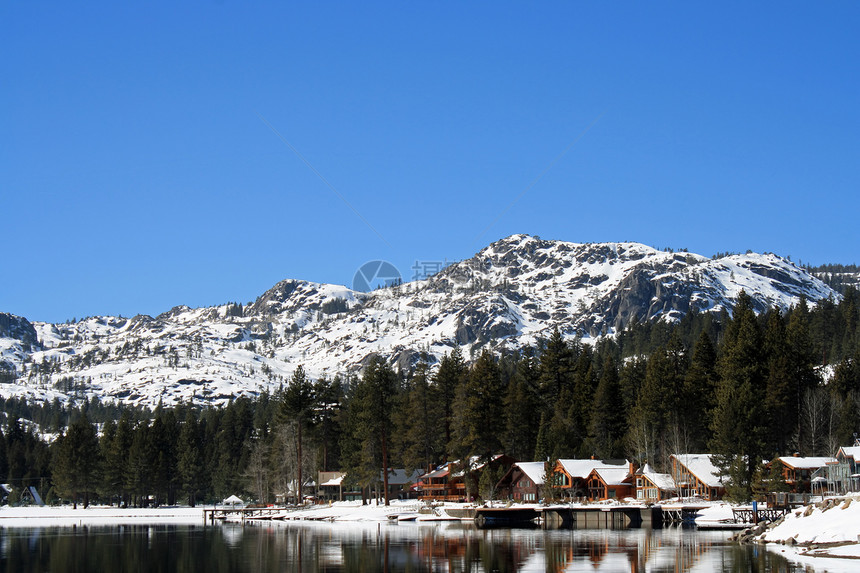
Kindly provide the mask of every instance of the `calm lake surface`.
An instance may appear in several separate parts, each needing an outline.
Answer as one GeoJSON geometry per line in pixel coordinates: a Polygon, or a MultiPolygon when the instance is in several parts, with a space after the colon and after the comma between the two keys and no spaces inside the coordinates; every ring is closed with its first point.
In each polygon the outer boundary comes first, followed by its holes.
{"type": "Polygon", "coordinates": [[[806,571],[775,553],[753,546],[738,546],[726,542],[729,532],[706,532],[680,528],[615,530],[478,529],[472,525],[454,522],[436,523],[365,524],[287,522],[278,524],[194,526],[161,525],[0,528],[0,571],[20,573],[33,572],[269,572],[398,572],[508,572],[613,571],[638,572],[721,571],[806,571]]]}

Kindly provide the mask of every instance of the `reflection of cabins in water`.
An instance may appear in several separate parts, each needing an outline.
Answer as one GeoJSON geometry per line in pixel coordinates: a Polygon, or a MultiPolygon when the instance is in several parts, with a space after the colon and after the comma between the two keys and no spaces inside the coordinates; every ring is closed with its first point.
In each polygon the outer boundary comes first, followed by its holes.
{"type": "Polygon", "coordinates": [[[817,478],[822,477],[826,480],[827,493],[838,494],[860,491],[860,439],[852,446],[840,447],[833,462],[828,462],[825,470],[820,470],[813,475],[812,479],[813,483],[817,478]]]}
{"type": "Polygon", "coordinates": [[[720,476],[719,469],[714,465],[710,454],[676,454],[671,456],[672,466],[672,478],[677,486],[680,497],[691,497],[696,496],[706,500],[720,500],[725,493],[725,487],[720,476]]]}
{"type": "Polygon", "coordinates": [[[623,497],[632,494],[632,465],[626,460],[566,459],[560,459],[555,466],[552,477],[554,486],[562,491],[563,496],[576,499],[602,500],[623,497]]]}
{"type": "Polygon", "coordinates": [[[636,472],[635,476],[636,498],[640,501],[655,502],[676,497],[679,492],[671,475],[656,472],[646,463],[641,469],[636,472]]]}
{"type": "Polygon", "coordinates": [[[830,457],[802,457],[796,455],[790,456],[778,457],[770,462],[769,467],[776,463],[780,465],[783,476],[792,493],[809,493],[811,490],[813,474],[830,464],[834,464],[837,462],[836,458],[830,457]]]}
{"type": "Polygon", "coordinates": [[[541,496],[540,489],[544,482],[544,477],[547,465],[543,462],[519,462],[512,465],[496,486],[497,497],[510,499],[520,502],[537,502],[541,496]]]}

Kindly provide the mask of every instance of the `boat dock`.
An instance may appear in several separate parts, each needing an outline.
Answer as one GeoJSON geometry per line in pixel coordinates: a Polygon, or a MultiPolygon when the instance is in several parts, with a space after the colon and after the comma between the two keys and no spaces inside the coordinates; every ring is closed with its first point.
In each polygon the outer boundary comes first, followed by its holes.
{"type": "Polygon", "coordinates": [[[609,506],[594,505],[590,506],[555,506],[531,508],[512,507],[508,508],[481,507],[477,508],[445,509],[446,513],[452,517],[464,520],[473,520],[478,527],[501,526],[511,526],[537,521],[546,529],[571,528],[606,528],[617,529],[647,527],[658,528],[672,523],[692,522],[697,512],[705,506],[672,506],[665,508],[658,506],[609,506]]]}
{"type": "Polygon", "coordinates": [[[203,509],[203,514],[204,524],[211,524],[229,519],[244,522],[247,520],[269,520],[284,512],[296,508],[278,507],[226,507],[207,508],[203,509]]]}

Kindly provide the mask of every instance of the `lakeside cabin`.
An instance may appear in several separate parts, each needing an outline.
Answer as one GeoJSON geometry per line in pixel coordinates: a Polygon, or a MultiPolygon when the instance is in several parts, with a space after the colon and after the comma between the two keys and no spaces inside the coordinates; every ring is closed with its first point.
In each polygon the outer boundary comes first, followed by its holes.
{"type": "Polygon", "coordinates": [[[595,467],[589,474],[586,479],[589,501],[612,500],[634,496],[633,465],[628,463],[626,467],[607,467],[603,466],[595,467]]]}
{"type": "Polygon", "coordinates": [[[330,501],[344,501],[343,483],[346,473],[337,471],[318,471],[318,489],[317,498],[321,500],[330,501]]]}
{"type": "Polygon", "coordinates": [[[526,503],[535,503],[541,499],[541,488],[544,483],[547,463],[543,462],[518,462],[513,464],[497,484],[496,487],[499,497],[526,503]]]}
{"type": "MultiPolygon", "coordinates": [[[[825,478],[827,492],[833,494],[843,494],[860,491],[860,440],[856,440],[854,446],[839,447],[834,461],[826,464],[825,478]]],[[[816,477],[821,475],[820,471],[816,473],[816,477]]]]}
{"type": "Polygon", "coordinates": [[[678,489],[671,474],[659,473],[654,471],[646,461],[644,466],[636,472],[635,477],[636,499],[639,501],[655,503],[667,499],[678,497],[678,489]]]}
{"type": "Polygon", "coordinates": [[[632,479],[633,467],[631,463],[626,460],[599,460],[593,459],[559,459],[553,470],[552,480],[553,486],[560,489],[563,496],[572,499],[595,501],[631,495],[633,484],[632,479]]]}
{"type": "Polygon", "coordinates": [[[779,464],[784,480],[790,489],[791,493],[807,493],[811,492],[812,486],[812,480],[815,474],[830,464],[835,464],[838,459],[831,457],[802,457],[798,455],[779,457],[771,461],[768,465],[769,469],[774,464],[779,464]]]}
{"type": "Polygon", "coordinates": [[[508,455],[499,454],[492,457],[489,462],[481,462],[479,457],[475,456],[464,462],[459,461],[443,463],[434,470],[425,474],[418,479],[417,484],[418,498],[422,500],[447,501],[469,501],[469,493],[466,482],[467,475],[471,483],[478,484],[482,473],[487,468],[508,470],[516,461],[508,455]]]}
{"type": "Polygon", "coordinates": [[[725,486],[722,481],[719,470],[714,464],[710,454],[675,454],[671,456],[672,470],[671,476],[678,489],[678,494],[682,497],[689,497],[696,496],[709,501],[721,500],[725,493],[725,486]]]}

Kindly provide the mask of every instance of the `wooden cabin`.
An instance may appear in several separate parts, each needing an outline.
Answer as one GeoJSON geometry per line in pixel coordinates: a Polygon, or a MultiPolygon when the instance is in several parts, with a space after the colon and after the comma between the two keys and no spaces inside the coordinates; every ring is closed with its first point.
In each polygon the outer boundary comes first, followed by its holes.
{"type": "MultiPolygon", "coordinates": [[[[410,499],[417,497],[417,490],[413,490],[412,486],[417,483],[423,473],[419,470],[415,470],[410,473],[405,469],[389,469],[388,474],[388,488],[389,498],[410,499]]],[[[379,479],[380,489],[384,482],[382,473],[380,472],[379,479]]]]}
{"type": "Polygon", "coordinates": [[[343,482],[346,475],[344,472],[329,471],[325,472],[321,471],[318,474],[318,487],[317,498],[321,500],[332,501],[343,501],[344,497],[343,493],[343,482]]]}
{"type": "Polygon", "coordinates": [[[519,502],[535,503],[541,499],[541,488],[544,483],[544,477],[547,465],[543,462],[519,462],[513,464],[497,484],[496,489],[498,497],[519,502]]]}
{"type": "Polygon", "coordinates": [[[678,489],[678,494],[682,497],[698,497],[709,501],[720,500],[725,494],[725,486],[722,481],[719,469],[714,465],[710,454],[676,454],[671,456],[672,470],[671,476],[678,489]]]}
{"type": "Polygon", "coordinates": [[[479,482],[481,474],[486,468],[491,468],[495,471],[505,471],[516,461],[508,455],[496,455],[488,462],[481,462],[479,457],[475,456],[465,461],[447,462],[433,471],[426,474],[419,479],[417,488],[420,499],[425,500],[454,501],[469,501],[477,495],[476,487],[479,482]],[[467,486],[466,479],[474,486],[470,492],[467,486]]]}
{"type": "MultiPolygon", "coordinates": [[[[593,499],[590,492],[589,479],[596,468],[601,468],[609,470],[623,470],[627,473],[630,473],[631,464],[626,460],[568,459],[559,459],[553,469],[552,482],[553,487],[559,489],[564,497],[575,499],[593,499]]],[[[593,483],[595,490],[600,487],[597,483],[601,480],[597,477],[597,481],[593,483]]],[[[610,493],[607,488],[606,494],[610,493]]]]}
{"type": "Polygon", "coordinates": [[[613,467],[600,466],[593,468],[586,478],[588,501],[599,501],[611,499],[622,499],[626,497],[632,497],[634,493],[633,468],[631,463],[624,467],[613,467]]]}
{"type": "Polygon", "coordinates": [[[643,502],[655,503],[666,499],[670,499],[678,496],[678,489],[671,475],[656,472],[646,463],[643,467],[635,473],[635,481],[636,499],[643,502]]]}
{"type": "Polygon", "coordinates": [[[827,492],[833,494],[842,494],[853,492],[860,491],[860,441],[856,441],[854,446],[840,447],[835,457],[834,461],[827,464],[826,478],[827,492]]]}
{"type": "Polygon", "coordinates": [[[451,492],[453,488],[449,486],[452,462],[446,462],[435,469],[421,476],[418,481],[418,487],[419,499],[426,500],[453,501],[462,501],[461,496],[451,492]]]}
{"type": "Polygon", "coordinates": [[[783,476],[792,493],[809,493],[811,490],[811,481],[813,474],[830,464],[836,464],[838,459],[831,457],[802,457],[797,456],[787,456],[776,458],[770,462],[769,467],[775,463],[780,464],[783,476]]]}

